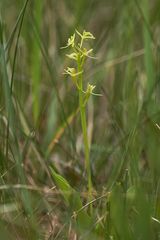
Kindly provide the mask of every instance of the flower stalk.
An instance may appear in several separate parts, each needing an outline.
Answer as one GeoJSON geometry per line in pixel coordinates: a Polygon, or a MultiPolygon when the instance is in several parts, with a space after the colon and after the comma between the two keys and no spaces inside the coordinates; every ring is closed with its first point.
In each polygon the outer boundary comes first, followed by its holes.
{"type": "MultiPolygon", "coordinates": [[[[92,184],[91,173],[90,156],[90,151],[88,139],[87,128],[86,108],[86,106],[85,108],[86,102],[84,105],[84,95],[83,91],[81,91],[83,88],[83,77],[82,73],[79,76],[79,89],[80,87],[79,94],[79,105],[80,109],[81,123],[83,135],[84,146],[85,156],[85,167],[87,175],[88,185],[89,201],[93,200],[92,199],[92,184]]],[[[81,72],[82,72],[82,68],[80,61],[78,63],[78,71],[81,72]]],[[[91,212],[92,210],[92,205],[91,207],[91,212]]]]}

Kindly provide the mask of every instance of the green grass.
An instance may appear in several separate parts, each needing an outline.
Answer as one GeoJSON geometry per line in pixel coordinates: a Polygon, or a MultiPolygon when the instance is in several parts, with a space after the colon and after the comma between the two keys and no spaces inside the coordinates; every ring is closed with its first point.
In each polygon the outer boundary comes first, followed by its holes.
{"type": "Polygon", "coordinates": [[[67,0],[55,1],[38,1],[0,0],[0,7],[0,239],[49,240],[53,239],[104,240],[158,240],[160,236],[160,153],[160,94],[159,79],[160,75],[159,60],[159,29],[160,19],[159,15],[160,5],[159,1],[139,0],[129,1],[96,0],[86,1],[82,0],[72,1],[67,0]],[[84,168],[85,162],[83,138],[79,108],[79,95],[68,76],[62,74],[64,68],[70,65],[64,51],[59,48],[66,44],[68,37],[74,33],[75,29],[90,31],[96,38],[91,45],[97,60],[87,60],[85,67],[84,87],[89,82],[97,87],[95,92],[101,93],[102,97],[91,97],[88,102],[86,111],[88,140],[90,144],[90,154],[92,185],[92,201],[88,195],[88,181],[84,168]]]}

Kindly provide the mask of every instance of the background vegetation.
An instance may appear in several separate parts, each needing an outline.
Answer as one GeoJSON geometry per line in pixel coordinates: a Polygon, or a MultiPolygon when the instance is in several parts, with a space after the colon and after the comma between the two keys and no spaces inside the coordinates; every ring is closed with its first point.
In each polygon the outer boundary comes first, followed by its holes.
{"type": "Polygon", "coordinates": [[[0,0],[0,7],[0,144],[0,239],[24,239],[29,240],[48,239],[102,239],[125,240],[136,239],[155,240],[160,239],[160,132],[159,126],[160,120],[160,13],[160,2],[155,0],[151,1],[147,0],[99,0],[46,0],[0,0]],[[88,134],[91,145],[91,156],[92,178],[94,185],[92,214],[88,212],[87,191],[87,179],[84,170],[84,154],[82,134],[78,109],[78,95],[70,79],[62,74],[64,67],[68,66],[68,61],[60,47],[65,45],[69,36],[74,33],[75,29],[91,31],[96,38],[92,46],[97,60],[88,61],[86,67],[86,81],[96,85],[96,91],[104,96],[91,98],[88,105],[88,134]],[[50,166],[59,174],[51,173],[50,166]]]}

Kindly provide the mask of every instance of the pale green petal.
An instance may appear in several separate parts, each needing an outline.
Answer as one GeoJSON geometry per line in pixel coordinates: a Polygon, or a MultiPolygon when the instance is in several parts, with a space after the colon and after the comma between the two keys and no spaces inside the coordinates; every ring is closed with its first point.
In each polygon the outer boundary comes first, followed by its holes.
{"type": "Polygon", "coordinates": [[[83,37],[83,36],[76,28],[76,32],[82,39],[83,37]]]}
{"type": "Polygon", "coordinates": [[[83,34],[83,38],[86,39],[95,39],[95,37],[93,36],[94,35],[89,32],[86,32],[84,29],[83,34]]]}
{"type": "Polygon", "coordinates": [[[69,58],[77,61],[78,59],[78,54],[76,53],[70,53],[72,54],[67,54],[65,55],[69,58]]]}

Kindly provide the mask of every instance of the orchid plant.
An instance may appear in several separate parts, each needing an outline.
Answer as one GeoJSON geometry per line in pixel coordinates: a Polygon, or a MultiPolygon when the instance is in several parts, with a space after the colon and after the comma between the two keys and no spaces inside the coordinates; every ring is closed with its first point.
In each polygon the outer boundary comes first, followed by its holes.
{"type": "Polygon", "coordinates": [[[64,70],[64,74],[66,74],[70,76],[75,86],[79,93],[79,106],[81,118],[81,122],[83,135],[85,154],[85,167],[87,175],[88,181],[88,186],[89,198],[91,201],[92,197],[92,184],[91,175],[90,156],[90,152],[88,139],[87,132],[87,128],[86,109],[86,105],[90,96],[95,95],[99,96],[101,94],[97,94],[92,91],[95,89],[95,85],[92,85],[88,82],[86,90],[84,90],[84,80],[83,82],[84,76],[83,78],[84,72],[84,65],[87,58],[95,58],[91,55],[94,49],[88,49],[84,46],[86,41],[90,40],[94,40],[95,38],[90,32],[86,32],[85,29],[81,34],[80,32],[76,30],[74,34],[69,38],[66,46],[61,49],[68,48],[72,49],[71,53],[65,55],[70,59],[72,60],[76,63],[76,67],[68,67],[64,70]]]}

